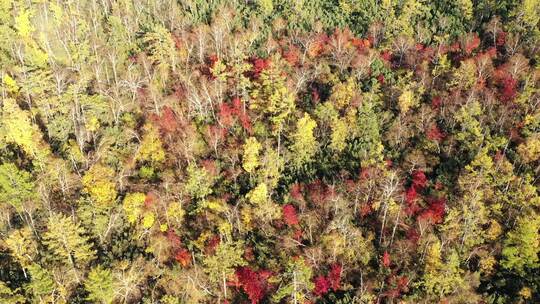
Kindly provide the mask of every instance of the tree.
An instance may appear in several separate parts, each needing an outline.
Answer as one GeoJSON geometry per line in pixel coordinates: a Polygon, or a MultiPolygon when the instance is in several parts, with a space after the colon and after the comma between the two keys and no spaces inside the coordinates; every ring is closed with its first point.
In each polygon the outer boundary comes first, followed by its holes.
{"type": "Polygon", "coordinates": [[[292,165],[296,167],[300,167],[302,165],[311,161],[317,150],[317,142],[314,135],[314,130],[317,126],[317,123],[306,113],[304,113],[303,117],[298,120],[296,128],[296,132],[293,134],[292,139],[291,151],[294,156],[291,160],[292,165]]]}
{"type": "Polygon", "coordinates": [[[96,303],[109,304],[113,302],[115,296],[115,292],[113,282],[113,275],[109,269],[104,269],[100,264],[89,272],[88,277],[85,282],[85,287],[89,294],[87,299],[96,303]]]}
{"type": "Polygon", "coordinates": [[[258,78],[258,81],[254,84],[254,88],[251,93],[253,99],[249,106],[250,109],[261,112],[270,116],[269,119],[273,123],[275,130],[279,131],[283,122],[295,108],[295,95],[290,91],[286,85],[286,79],[280,72],[279,67],[274,59],[269,68],[263,69],[258,78]]]}
{"type": "Polygon", "coordinates": [[[205,270],[208,274],[211,282],[217,284],[221,285],[223,295],[225,299],[228,297],[227,290],[227,281],[235,272],[235,267],[247,265],[245,261],[242,257],[244,243],[241,241],[225,241],[219,243],[214,254],[205,258],[203,262],[205,266],[205,270]]]}
{"type": "Polygon", "coordinates": [[[540,222],[538,218],[523,216],[518,219],[515,228],[509,232],[508,232],[503,244],[502,254],[503,258],[501,265],[507,269],[522,275],[529,269],[534,269],[539,267],[539,262],[538,254],[540,251],[540,238],[539,236],[540,222]]]}
{"type": "Polygon", "coordinates": [[[284,273],[280,276],[281,286],[273,296],[272,299],[277,302],[281,301],[282,299],[286,299],[291,303],[297,304],[302,303],[308,299],[308,296],[315,286],[311,279],[312,277],[312,270],[301,257],[296,259],[293,259],[288,262],[284,273]]]}
{"type": "Polygon", "coordinates": [[[47,247],[51,255],[51,259],[59,261],[76,269],[84,269],[95,257],[96,252],[92,249],[92,245],[87,237],[84,236],[85,232],[83,228],[80,227],[78,223],[74,222],[72,218],[59,214],[53,214],[49,219],[47,225],[47,231],[43,236],[43,242],[47,247]]]}
{"type": "Polygon", "coordinates": [[[89,169],[82,178],[82,183],[84,187],[84,192],[88,193],[93,201],[100,207],[108,207],[114,204],[117,195],[115,181],[114,183],[115,173],[112,168],[104,166],[100,164],[96,164],[89,169]]]}
{"type": "Polygon", "coordinates": [[[194,163],[190,163],[187,168],[187,180],[185,185],[185,189],[192,198],[197,199],[204,199],[205,197],[213,192],[211,187],[213,182],[210,177],[205,168],[201,168],[197,167],[194,163]]]}
{"type": "Polygon", "coordinates": [[[37,194],[35,190],[35,185],[29,172],[23,170],[19,170],[13,163],[7,163],[0,165],[0,202],[6,203],[12,205],[19,213],[23,208],[23,204],[37,198],[37,194]]]}
{"type": "Polygon", "coordinates": [[[243,167],[248,173],[252,173],[259,165],[259,154],[262,147],[255,137],[249,137],[244,145],[243,163],[243,167]]]}

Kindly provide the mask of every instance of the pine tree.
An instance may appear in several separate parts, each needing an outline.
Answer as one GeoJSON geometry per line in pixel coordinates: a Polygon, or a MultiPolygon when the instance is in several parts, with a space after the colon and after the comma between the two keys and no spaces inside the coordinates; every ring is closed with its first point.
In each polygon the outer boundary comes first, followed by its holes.
{"type": "Polygon", "coordinates": [[[24,203],[36,199],[37,195],[35,191],[35,187],[34,183],[31,179],[31,174],[23,170],[19,170],[13,163],[7,163],[0,165],[0,202],[9,204],[14,207],[17,211],[21,211],[24,203]]]}
{"type": "Polygon", "coordinates": [[[92,245],[86,236],[84,236],[85,232],[83,228],[80,227],[78,223],[74,222],[72,218],[59,214],[53,214],[49,219],[47,226],[47,232],[44,233],[43,238],[43,242],[47,247],[52,259],[57,260],[76,269],[79,269],[84,267],[95,258],[96,251],[92,250],[92,245]]]}
{"type": "Polygon", "coordinates": [[[87,298],[94,303],[109,304],[113,302],[115,296],[115,292],[113,282],[113,275],[109,269],[105,269],[100,265],[91,270],[88,275],[88,277],[85,281],[85,287],[89,294],[87,298]]]}

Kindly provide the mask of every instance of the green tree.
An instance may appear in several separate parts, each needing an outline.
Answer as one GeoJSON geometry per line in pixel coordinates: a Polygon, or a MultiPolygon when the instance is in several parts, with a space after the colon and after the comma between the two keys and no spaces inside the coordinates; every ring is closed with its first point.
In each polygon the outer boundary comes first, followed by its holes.
{"type": "Polygon", "coordinates": [[[242,256],[243,254],[244,243],[241,241],[222,241],[217,247],[214,255],[206,257],[203,262],[205,267],[205,270],[208,274],[211,282],[221,285],[224,297],[227,298],[227,281],[234,273],[236,267],[246,265],[246,263],[242,256]]]}
{"type": "Polygon", "coordinates": [[[115,292],[113,282],[113,277],[112,273],[109,269],[105,269],[100,265],[98,265],[89,272],[88,277],[85,282],[85,287],[89,294],[87,299],[95,303],[109,304],[113,302],[115,296],[115,292]]]}
{"type": "Polygon", "coordinates": [[[285,272],[281,275],[280,280],[281,282],[280,287],[272,297],[273,301],[279,302],[283,299],[286,298],[289,303],[302,303],[308,299],[309,293],[313,290],[314,286],[311,280],[312,278],[312,270],[301,257],[297,259],[293,259],[288,262],[285,272]]]}
{"type": "Polygon", "coordinates": [[[503,244],[502,254],[503,258],[500,264],[507,269],[523,275],[527,269],[533,269],[539,266],[538,260],[539,262],[538,254],[540,251],[540,236],[539,232],[540,226],[540,221],[537,217],[523,216],[518,219],[515,228],[509,232],[508,232],[503,244]]]}
{"type": "Polygon", "coordinates": [[[47,231],[43,235],[43,241],[51,255],[52,260],[57,260],[76,269],[82,268],[84,267],[95,258],[96,252],[92,249],[92,245],[88,238],[84,236],[85,232],[83,228],[71,218],[60,214],[53,214],[49,219],[47,225],[47,231]]]}
{"type": "Polygon", "coordinates": [[[32,176],[30,173],[23,170],[19,170],[13,163],[6,163],[1,165],[0,166],[0,202],[8,204],[12,206],[18,211],[22,211],[24,203],[33,200],[37,198],[34,181],[33,183],[32,176]]]}

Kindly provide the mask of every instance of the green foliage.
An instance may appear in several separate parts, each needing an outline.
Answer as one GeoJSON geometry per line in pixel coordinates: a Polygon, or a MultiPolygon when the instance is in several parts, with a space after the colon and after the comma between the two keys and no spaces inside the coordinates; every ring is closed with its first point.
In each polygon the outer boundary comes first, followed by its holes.
{"type": "Polygon", "coordinates": [[[538,268],[539,264],[538,254],[540,251],[540,239],[539,235],[540,223],[538,218],[524,217],[519,218],[514,229],[508,233],[504,241],[504,246],[502,250],[503,259],[500,264],[505,268],[523,275],[525,271],[531,269],[538,268]]]}
{"type": "Polygon", "coordinates": [[[233,274],[236,267],[246,265],[246,263],[242,256],[243,252],[243,241],[238,241],[234,242],[228,241],[223,241],[217,246],[215,254],[204,259],[203,263],[211,281],[217,283],[221,283],[225,284],[225,281],[233,274]]]}
{"type": "Polygon", "coordinates": [[[212,193],[212,181],[210,177],[205,169],[197,167],[194,163],[190,163],[187,168],[187,180],[185,186],[186,191],[192,198],[197,199],[203,199],[208,195],[212,193]]]}
{"type": "Polygon", "coordinates": [[[284,273],[280,279],[281,281],[280,287],[277,292],[273,295],[272,299],[277,302],[278,302],[285,298],[287,301],[300,303],[306,300],[308,293],[312,290],[314,286],[312,282],[312,270],[301,257],[297,259],[294,259],[288,262],[284,273]]]}
{"type": "Polygon", "coordinates": [[[49,219],[47,226],[47,232],[43,234],[43,243],[45,244],[52,255],[51,258],[73,267],[84,267],[95,258],[96,251],[92,250],[92,245],[89,240],[89,239],[84,236],[85,230],[80,227],[78,223],[74,222],[72,218],[57,214],[53,214],[49,219]]]}
{"type": "Polygon", "coordinates": [[[276,63],[272,61],[270,68],[263,70],[260,76],[259,81],[255,83],[251,95],[253,99],[249,105],[250,109],[269,115],[269,118],[275,127],[279,128],[284,121],[295,108],[295,97],[286,85],[286,79],[280,72],[276,63]]]}
{"type": "Polygon", "coordinates": [[[105,269],[100,265],[91,270],[85,283],[85,288],[89,293],[87,299],[95,303],[109,304],[113,302],[115,296],[115,292],[113,282],[113,275],[109,269],[105,269]]]}
{"type": "Polygon", "coordinates": [[[35,185],[32,180],[32,176],[30,173],[23,170],[19,170],[13,163],[7,163],[0,165],[0,202],[11,205],[18,211],[22,211],[24,203],[28,202],[37,198],[37,194],[35,189],[35,185]]]}

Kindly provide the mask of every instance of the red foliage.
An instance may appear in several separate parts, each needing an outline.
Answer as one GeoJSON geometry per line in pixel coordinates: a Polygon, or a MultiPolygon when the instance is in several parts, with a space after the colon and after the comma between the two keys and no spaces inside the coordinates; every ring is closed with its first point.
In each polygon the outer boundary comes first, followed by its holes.
{"type": "Polygon", "coordinates": [[[368,215],[373,211],[370,203],[365,203],[367,204],[363,204],[360,209],[360,214],[363,218],[364,217],[368,215]]]}
{"type": "Polygon", "coordinates": [[[460,49],[460,44],[457,42],[453,43],[453,44],[449,46],[449,51],[452,52],[459,52],[461,48],[460,49]]]}
{"type": "Polygon", "coordinates": [[[491,58],[495,58],[497,55],[497,51],[495,47],[492,47],[488,49],[487,50],[484,54],[490,57],[491,58]]]}
{"type": "Polygon", "coordinates": [[[283,206],[283,218],[286,224],[290,226],[298,225],[299,222],[298,219],[295,207],[291,204],[287,204],[283,206]]]}
{"type": "Polygon", "coordinates": [[[268,283],[267,284],[267,279],[271,276],[271,272],[263,270],[261,271],[255,271],[248,267],[241,267],[236,270],[236,276],[239,284],[247,295],[250,300],[252,304],[256,304],[260,302],[263,298],[266,292],[268,283]]]}
{"type": "Polygon", "coordinates": [[[205,248],[205,253],[208,254],[213,254],[215,251],[216,247],[220,244],[221,240],[220,240],[219,236],[215,235],[217,236],[213,236],[208,242],[205,248]]]}
{"type": "Polygon", "coordinates": [[[503,78],[500,92],[501,94],[501,99],[503,102],[507,102],[512,100],[515,98],[517,89],[517,80],[512,77],[512,76],[508,75],[507,77],[503,78]]]}
{"type": "Polygon", "coordinates": [[[434,96],[436,97],[433,97],[431,104],[432,108],[437,109],[442,105],[442,98],[438,96],[434,96]]]}
{"type": "Polygon", "coordinates": [[[231,126],[234,122],[234,116],[233,118],[234,110],[231,106],[224,102],[219,106],[219,115],[218,113],[219,120],[223,126],[227,128],[231,126]]]}
{"type": "Polygon", "coordinates": [[[309,198],[313,203],[318,204],[322,204],[330,197],[331,193],[328,188],[329,187],[322,182],[322,181],[317,179],[313,182],[307,185],[307,191],[309,194],[309,198]]]}
{"type": "Polygon", "coordinates": [[[324,276],[320,275],[315,279],[314,283],[315,283],[314,291],[313,289],[314,294],[318,296],[322,296],[326,294],[328,291],[330,287],[330,283],[328,279],[324,276]]]}
{"type": "Polygon", "coordinates": [[[169,240],[173,248],[177,248],[180,247],[181,243],[181,241],[180,237],[176,234],[174,230],[170,229],[169,229],[166,234],[167,239],[169,240]]]}
{"type": "Polygon", "coordinates": [[[385,82],[385,78],[383,74],[379,74],[381,75],[377,76],[377,80],[382,86],[385,82]]]}
{"type": "Polygon", "coordinates": [[[471,34],[473,35],[468,35],[465,39],[463,43],[463,47],[462,47],[466,54],[469,55],[476,49],[480,46],[480,39],[477,34],[471,34]]]}
{"type": "Polygon", "coordinates": [[[321,33],[314,39],[313,43],[310,44],[307,51],[308,51],[308,55],[311,57],[316,57],[322,54],[324,51],[325,46],[329,43],[329,38],[327,34],[323,33],[321,33]]]}
{"type": "Polygon", "coordinates": [[[441,223],[443,219],[445,213],[445,209],[446,201],[443,197],[439,199],[432,199],[430,204],[428,208],[423,211],[419,216],[418,218],[421,220],[425,220],[435,224],[441,223]]]}
{"type": "Polygon", "coordinates": [[[498,32],[496,36],[496,46],[504,46],[506,42],[506,39],[507,33],[503,31],[499,32],[498,32]]]}
{"type": "Polygon", "coordinates": [[[319,91],[315,88],[313,88],[311,92],[311,96],[312,100],[316,103],[320,100],[320,96],[319,91]]]}
{"type": "Polygon", "coordinates": [[[392,53],[389,51],[385,51],[381,53],[381,58],[387,62],[390,62],[392,57],[392,53]]]}
{"type": "Polygon", "coordinates": [[[157,199],[157,197],[154,192],[150,192],[146,195],[144,203],[145,207],[146,208],[150,208],[154,203],[157,199]]]}
{"type": "Polygon", "coordinates": [[[415,214],[421,209],[416,202],[417,196],[417,190],[412,186],[407,189],[405,196],[405,200],[408,206],[405,210],[406,214],[410,215],[414,215],[415,214]]]}
{"type": "Polygon", "coordinates": [[[250,73],[250,76],[254,79],[258,79],[262,71],[270,67],[271,62],[270,59],[254,58],[250,60],[253,67],[250,73]]]}
{"type": "Polygon", "coordinates": [[[220,104],[218,117],[221,124],[226,128],[231,127],[237,119],[246,131],[251,134],[252,130],[251,125],[251,121],[249,116],[245,110],[242,102],[239,97],[234,97],[232,100],[232,105],[225,103],[220,104]]]}
{"type": "Polygon", "coordinates": [[[415,170],[412,175],[412,185],[416,190],[420,190],[424,189],[427,183],[427,179],[424,172],[419,170],[415,170]]]}
{"type": "Polygon", "coordinates": [[[290,194],[293,199],[297,201],[303,201],[304,199],[302,192],[302,188],[303,188],[301,184],[296,183],[291,186],[290,194]]]}
{"type": "Polygon", "coordinates": [[[405,200],[409,205],[413,203],[414,203],[417,197],[417,192],[415,188],[413,187],[411,187],[406,190],[405,199],[405,200]]]}
{"type": "Polygon", "coordinates": [[[299,242],[301,241],[303,234],[302,230],[300,229],[298,229],[294,231],[294,235],[293,236],[294,240],[298,241],[299,242]]]}
{"type": "Polygon", "coordinates": [[[190,252],[186,249],[182,248],[182,249],[177,250],[175,256],[175,260],[180,263],[183,267],[187,267],[190,264],[191,260],[191,256],[190,252]]]}
{"type": "Polygon", "coordinates": [[[371,43],[369,39],[363,39],[354,37],[354,38],[351,39],[351,44],[360,52],[362,52],[371,47],[371,43]]]}
{"type": "Polygon", "coordinates": [[[163,133],[171,133],[175,131],[177,129],[178,125],[175,115],[173,111],[170,107],[165,106],[162,111],[162,113],[159,119],[158,120],[159,125],[163,133]]]}
{"type": "Polygon", "coordinates": [[[417,243],[420,237],[420,236],[416,229],[412,228],[411,228],[407,230],[406,235],[406,236],[408,240],[414,243],[417,243]]]}
{"type": "Polygon", "coordinates": [[[341,264],[337,263],[333,264],[332,263],[331,269],[328,275],[328,281],[330,282],[330,286],[332,290],[336,291],[340,289],[341,287],[341,278],[342,268],[341,264]]]}
{"type": "Polygon", "coordinates": [[[216,165],[216,161],[212,159],[204,159],[206,160],[202,160],[201,164],[204,169],[208,172],[210,176],[216,176],[218,175],[218,171],[216,165]]]}
{"type": "Polygon", "coordinates": [[[215,79],[215,77],[212,72],[212,68],[213,69],[215,64],[218,60],[218,56],[215,54],[208,56],[205,60],[205,65],[200,68],[201,73],[210,79],[215,79]]]}
{"type": "Polygon", "coordinates": [[[250,262],[255,260],[255,256],[253,251],[253,247],[249,246],[244,250],[243,258],[247,260],[247,261],[251,261],[250,262]]]}
{"type": "Polygon", "coordinates": [[[288,50],[283,52],[283,57],[291,66],[295,66],[299,63],[300,53],[297,47],[295,46],[290,46],[288,50]]]}
{"type": "Polygon", "coordinates": [[[445,138],[445,134],[443,132],[442,133],[437,125],[438,124],[433,124],[429,129],[426,134],[427,138],[430,140],[439,142],[445,138]]]}
{"type": "Polygon", "coordinates": [[[360,171],[360,179],[363,180],[367,180],[371,177],[372,171],[371,173],[371,168],[367,167],[368,168],[362,168],[360,171]]]}
{"type": "Polygon", "coordinates": [[[382,257],[381,261],[384,267],[389,268],[391,264],[391,260],[390,255],[387,251],[385,251],[382,257]]]}
{"type": "Polygon", "coordinates": [[[409,283],[409,280],[407,276],[402,276],[398,278],[398,282],[397,282],[399,290],[406,291],[407,288],[409,283]]]}

